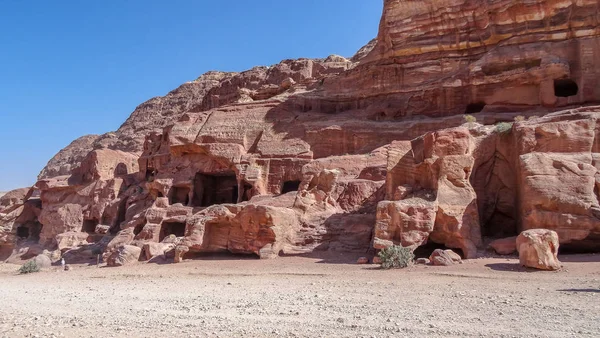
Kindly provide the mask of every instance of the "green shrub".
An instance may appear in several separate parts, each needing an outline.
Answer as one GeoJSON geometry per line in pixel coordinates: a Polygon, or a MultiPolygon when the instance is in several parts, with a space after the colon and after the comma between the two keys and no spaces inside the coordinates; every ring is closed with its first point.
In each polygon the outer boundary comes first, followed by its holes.
{"type": "Polygon", "coordinates": [[[35,260],[31,260],[29,261],[20,267],[19,272],[21,274],[27,274],[41,271],[35,260]]]}
{"type": "Polygon", "coordinates": [[[499,133],[504,133],[509,132],[512,128],[512,123],[505,122],[501,122],[496,125],[495,131],[499,133]]]}
{"type": "Polygon", "coordinates": [[[379,252],[379,256],[381,260],[381,266],[383,269],[400,268],[405,268],[412,264],[415,257],[413,251],[410,247],[404,247],[399,245],[395,245],[384,249],[379,252]]]}
{"type": "Polygon", "coordinates": [[[471,124],[476,122],[477,121],[476,117],[475,117],[471,115],[464,115],[464,119],[466,122],[471,124]]]}

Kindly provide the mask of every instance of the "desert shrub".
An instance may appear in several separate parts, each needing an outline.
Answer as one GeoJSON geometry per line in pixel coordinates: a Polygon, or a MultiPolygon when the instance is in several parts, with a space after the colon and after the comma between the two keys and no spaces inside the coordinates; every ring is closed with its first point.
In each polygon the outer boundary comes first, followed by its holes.
{"type": "Polygon", "coordinates": [[[415,257],[413,251],[410,247],[404,247],[399,245],[395,245],[384,249],[380,251],[378,255],[381,260],[381,266],[383,269],[400,268],[405,268],[412,264],[415,257]]]}
{"type": "Polygon", "coordinates": [[[512,123],[505,122],[501,122],[496,125],[495,131],[499,133],[504,133],[509,132],[512,128],[512,123]]]}
{"type": "Polygon", "coordinates": [[[471,115],[464,115],[464,120],[468,123],[473,123],[477,121],[476,117],[475,117],[471,115]]]}
{"type": "Polygon", "coordinates": [[[21,274],[27,274],[41,271],[35,260],[31,260],[29,261],[20,267],[19,272],[21,274]]]}
{"type": "Polygon", "coordinates": [[[514,121],[516,122],[520,122],[525,121],[525,117],[520,115],[515,117],[514,116],[514,121]]]}

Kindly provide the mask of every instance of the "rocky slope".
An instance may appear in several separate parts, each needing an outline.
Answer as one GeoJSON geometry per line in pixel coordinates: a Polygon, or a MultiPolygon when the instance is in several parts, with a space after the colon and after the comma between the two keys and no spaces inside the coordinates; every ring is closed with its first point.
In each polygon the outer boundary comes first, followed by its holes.
{"type": "Polygon", "coordinates": [[[598,120],[600,109],[592,104],[600,100],[600,38],[598,1],[486,1],[449,0],[411,1],[386,0],[378,37],[349,60],[335,55],[324,59],[287,60],[270,67],[257,67],[242,73],[208,73],[160,98],[155,98],[139,106],[117,132],[78,140],[51,160],[33,189],[0,198],[0,243],[7,255],[30,256],[45,248],[74,262],[90,259],[100,250],[114,264],[126,264],[132,257],[176,261],[202,253],[224,251],[257,255],[264,258],[322,250],[370,252],[395,244],[417,247],[431,242],[460,250],[466,258],[476,257],[489,237],[515,236],[521,230],[542,227],[557,231],[563,248],[600,250],[600,206],[597,190],[598,120]]]}

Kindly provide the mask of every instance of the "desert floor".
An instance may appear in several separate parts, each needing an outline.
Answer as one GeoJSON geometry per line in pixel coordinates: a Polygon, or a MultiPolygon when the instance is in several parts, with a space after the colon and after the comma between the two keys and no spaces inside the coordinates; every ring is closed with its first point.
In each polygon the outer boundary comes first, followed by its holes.
{"type": "Polygon", "coordinates": [[[561,257],[565,268],[558,272],[531,271],[519,267],[517,258],[485,258],[467,261],[463,264],[450,267],[415,266],[407,269],[384,271],[373,265],[352,264],[356,257],[330,255],[326,257],[284,257],[265,261],[228,256],[193,260],[178,264],[140,264],[119,268],[107,268],[79,265],[66,272],[57,267],[37,274],[17,275],[17,265],[0,264],[0,337],[272,337],[453,337],[600,337],[600,255],[566,255],[561,257]]]}

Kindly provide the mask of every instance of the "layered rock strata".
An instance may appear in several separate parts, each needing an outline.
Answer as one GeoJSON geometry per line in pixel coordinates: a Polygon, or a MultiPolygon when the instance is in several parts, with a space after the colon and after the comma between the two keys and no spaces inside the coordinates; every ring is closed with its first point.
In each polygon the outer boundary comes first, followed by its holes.
{"type": "Polygon", "coordinates": [[[464,258],[476,257],[486,238],[516,236],[521,230],[545,228],[557,231],[562,249],[600,250],[597,122],[600,112],[592,103],[600,101],[600,41],[598,1],[534,1],[408,0],[385,0],[379,36],[349,59],[333,55],[325,59],[286,60],[272,67],[257,67],[242,73],[210,72],[160,98],[154,98],[139,106],[117,132],[80,138],[57,154],[42,172],[34,188],[12,192],[0,198],[0,248],[9,255],[39,252],[41,248],[55,249],[72,261],[94,259],[99,252],[114,265],[130,264],[137,258],[181,260],[202,253],[228,252],[252,254],[265,258],[323,250],[369,252],[395,244],[416,247],[432,242],[460,250],[464,258]]]}

